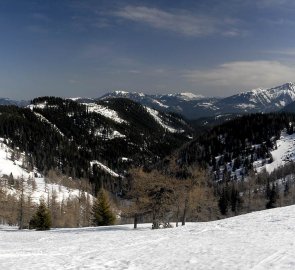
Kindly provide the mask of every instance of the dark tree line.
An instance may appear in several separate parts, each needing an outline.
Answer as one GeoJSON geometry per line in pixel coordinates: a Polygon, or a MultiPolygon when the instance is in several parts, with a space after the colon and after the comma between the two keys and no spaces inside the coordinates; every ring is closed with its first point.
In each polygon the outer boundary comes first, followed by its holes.
{"type": "Polygon", "coordinates": [[[127,122],[119,123],[100,114],[92,112],[85,105],[69,100],[53,97],[43,97],[32,100],[33,109],[10,106],[0,106],[0,134],[11,147],[27,154],[27,160],[30,167],[35,167],[45,174],[51,169],[57,170],[74,178],[89,178],[91,182],[95,184],[97,190],[102,186],[116,193],[121,189],[109,174],[100,169],[90,168],[90,161],[97,160],[114,170],[122,174],[132,165],[138,166],[152,163],[171,153],[172,150],[179,147],[188,140],[187,135],[190,129],[178,115],[164,114],[166,120],[176,127],[186,131],[182,133],[169,133],[138,103],[124,99],[97,102],[103,106],[114,110],[127,122]],[[108,135],[115,131],[125,136],[109,139],[108,135]],[[122,157],[128,158],[126,162],[122,157]]]}

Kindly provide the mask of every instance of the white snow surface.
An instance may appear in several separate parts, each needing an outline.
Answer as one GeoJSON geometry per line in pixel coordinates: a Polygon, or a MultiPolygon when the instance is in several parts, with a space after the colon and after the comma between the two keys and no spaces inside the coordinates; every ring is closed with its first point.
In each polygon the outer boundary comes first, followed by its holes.
{"type": "Polygon", "coordinates": [[[120,175],[119,174],[115,172],[111,169],[102,163],[96,160],[94,160],[90,162],[90,165],[92,169],[93,165],[96,165],[101,169],[106,172],[110,175],[114,177],[120,177],[120,175]]]}
{"type": "Polygon", "coordinates": [[[184,131],[182,130],[178,130],[170,126],[165,123],[164,122],[159,116],[159,112],[158,111],[148,107],[145,107],[146,111],[153,117],[155,121],[163,127],[163,128],[171,133],[179,133],[184,131]]]}
{"type": "Polygon", "coordinates": [[[240,96],[249,96],[249,101],[256,104],[261,104],[265,106],[267,106],[272,103],[273,103],[277,106],[275,107],[281,108],[293,101],[295,101],[295,84],[291,82],[290,82],[283,85],[272,88],[267,89],[259,88],[251,90],[252,91],[244,92],[237,95],[240,96]]]}
{"type": "Polygon", "coordinates": [[[0,176],[6,175],[8,176],[12,173],[14,178],[19,178],[24,177],[22,178],[27,178],[31,175],[30,172],[29,172],[25,170],[21,167],[22,163],[22,154],[20,155],[20,159],[11,160],[12,156],[12,149],[7,146],[4,142],[4,138],[0,138],[0,176]]]}
{"type": "Polygon", "coordinates": [[[185,226],[171,229],[150,230],[151,226],[146,224],[140,225],[137,230],[133,230],[131,225],[69,229],[53,229],[49,231],[21,231],[6,227],[0,227],[0,268],[13,270],[22,269],[56,269],[141,269],[153,270],[178,269],[235,269],[239,270],[248,269],[295,269],[295,206],[272,209],[218,221],[199,223],[189,223],[185,226]]]}
{"type": "MultiPolygon", "coordinates": [[[[7,146],[4,142],[4,138],[0,138],[0,178],[4,175],[8,176],[12,173],[14,179],[17,181],[22,178],[24,179],[24,191],[25,197],[30,196],[33,203],[39,203],[40,199],[46,199],[52,196],[53,192],[55,194],[57,203],[63,200],[72,199],[76,198],[80,195],[80,191],[77,189],[73,189],[54,183],[47,183],[42,175],[36,171],[32,172],[27,170],[22,167],[23,153],[20,154],[20,158],[13,161],[12,162],[11,157],[12,149],[7,146]],[[36,188],[33,190],[31,185],[29,185],[29,180],[35,179],[36,188]],[[39,177],[35,177],[36,174],[39,177]]],[[[19,195],[20,191],[8,186],[4,184],[4,180],[0,180],[0,186],[2,186],[6,192],[12,195],[19,195]]],[[[1,266],[0,264],[0,269],[2,269],[1,266]]]]}
{"type": "Polygon", "coordinates": [[[118,131],[111,129],[105,130],[104,128],[100,128],[95,131],[95,136],[101,137],[106,140],[112,140],[116,138],[126,138],[126,135],[122,134],[118,131]]]}
{"type": "MultiPolygon", "coordinates": [[[[271,173],[272,172],[277,168],[289,162],[294,161],[295,161],[295,134],[289,135],[285,133],[287,132],[282,132],[281,137],[276,143],[277,143],[277,149],[273,150],[271,153],[273,158],[273,162],[269,164],[267,164],[257,169],[258,172],[265,168],[267,172],[271,173]]],[[[254,167],[256,167],[254,163],[254,167]]]]}
{"type": "Polygon", "coordinates": [[[118,113],[115,111],[104,106],[94,103],[83,103],[83,105],[87,106],[89,112],[94,112],[104,116],[118,123],[127,123],[127,121],[119,117],[118,113]]]}
{"type": "Polygon", "coordinates": [[[183,92],[179,93],[173,95],[179,98],[187,101],[190,100],[196,100],[203,99],[204,97],[203,95],[191,93],[192,92],[183,92]]]}

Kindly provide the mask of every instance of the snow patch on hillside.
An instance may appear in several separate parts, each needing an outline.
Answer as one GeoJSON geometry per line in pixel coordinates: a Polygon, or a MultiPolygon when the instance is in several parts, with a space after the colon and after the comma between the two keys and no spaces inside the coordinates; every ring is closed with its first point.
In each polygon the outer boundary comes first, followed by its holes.
{"type": "Polygon", "coordinates": [[[87,106],[89,112],[92,112],[97,113],[116,122],[121,124],[123,123],[127,123],[127,121],[119,117],[118,113],[115,111],[104,106],[94,103],[83,103],[83,105],[87,106]]]}
{"type": "Polygon", "coordinates": [[[205,97],[202,95],[196,94],[189,92],[183,92],[179,93],[173,95],[181,99],[186,101],[195,100],[203,99],[205,97]]]}
{"type": "Polygon", "coordinates": [[[57,269],[145,269],[149,270],[180,269],[194,270],[213,269],[223,270],[228,269],[259,269],[263,270],[276,269],[295,269],[295,252],[294,237],[295,219],[294,214],[295,206],[289,206],[240,216],[211,222],[189,223],[185,226],[169,229],[151,230],[150,224],[139,224],[138,230],[133,230],[131,225],[69,229],[53,229],[45,232],[35,231],[20,231],[7,227],[0,227],[0,261],[1,269],[57,269]]]}
{"type": "Polygon", "coordinates": [[[159,101],[155,99],[153,99],[152,102],[153,103],[161,107],[165,108],[169,108],[170,107],[166,105],[159,101]]]}
{"type": "Polygon", "coordinates": [[[101,169],[110,175],[117,178],[121,176],[119,174],[115,172],[111,169],[102,163],[96,160],[94,160],[90,162],[90,165],[92,169],[94,165],[96,165],[101,169]]]}
{"type": "Polygon", "coordinates": [[[252,104],[242,103],[240,104],[238,104],[234,107],[238,108],[243,109],[252,109],[256,108],[256,106],[252,104]]]}
{"type": "Polygon", "coordinates": [[[52,123],[46,118],[42,115],[40,113],[34,112],[34,113],[41,121],[46,123],[50,125],[55,130],[63,137],[65,136],[56,125],[52,123]]]}
{"type": "Polygon", "coordinates": [[[56,108],[59,106],[55,105],[48,105],[48,103],[46,100],[45,102],[36,104],[31,104],[27,106],[28,108],[32,110],[36,108],[40,109],[51,108],[56,108]]]}
{"type": "Polygon", "coordinates": [[[28,179],[31,174],[31,173],[21,167],[23,163],[23,158],[24,160],[23,154],[20,154],[20,155],[19,159],[13,157],[13,153],[12,149],[5,144],[5,140],[2,138],[0,138],[0,177],[4,175],[8,176],[12,173],[13,177],[16,178],[20,178],[22,177],[28,179]]]}
{"type": "Polygon", "coordinates": [[[175,129],[174,128],[170,126],[165,123],[164,122],[159,116],[159,112],[156,110],[152,109],[148,107],[145,107],[146,111],[153,117],[155,121],[159,124],[166,130],[172,133],[179,133],[183,132],[183,130],[179,130],[175,129]]]}
{"type": "Polygon", "coordinates": [[[118,138],[126,138],[126,135],[123,134],[118,131],[111,129],[107,129],[107,130],[103,128],[100,128],[96,130],[94,135],[103,138],[105,140],[112,140],[118,138]]]}
{"type": "Polygon", "coordinates": [[[265,168],[267,172],[271,173],[272,172],[279,167],[284,165],[289,162],[294,161],[295,161],[295,134],[289,135],[284,132],[282,132],[280,139],[276,141],[277,147],[278,148],[272,151],[271,152],[273,158],[273,162],[265,165],[256,169],[259,173],[261,170],[265,168]]]}
{"type": "Polygon", "coordinates": [[[56,197],[57,202],[61,202],[63,200],[72,199],[79,196],[80,192],[78,189],[73,189],[54,183],[49,183],[37,170],[31,171],[26,170],[23,166],[24,160],[25,160],[24,153],[20,153],[18,159],[15,155],[13,150],[4,143],[4,139],[0,137],[0,186],[9,194],[19,197],[21,191],[14,187],[17,185],[11,186],[8,183],[8,178],[12,174],[15,184],[18,180],[18,186],[22,183],[19,181],[23,181],[24,189],[24,194],[26,197],[30,196],[33,203],[39,203],[40,199],[44,199],[46,200],[53,195],[56,197]],[[15,158],[12,158],[14,154],[15,158]]]}
{"type": "Polygon", "coordinates": [[[213,104],[215,103],[209,102],[201,102],[203,103],[199,103],[194,106],[195,107],[201,107],[210,109],[215,111],[221,109],[219,108],[218,107],[213,104]]]}

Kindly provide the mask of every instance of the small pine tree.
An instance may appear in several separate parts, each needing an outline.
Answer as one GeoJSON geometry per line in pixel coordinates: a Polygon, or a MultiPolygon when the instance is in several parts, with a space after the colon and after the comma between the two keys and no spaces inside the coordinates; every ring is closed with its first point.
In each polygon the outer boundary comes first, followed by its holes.
{"type": "Polygon", "coordinates": [[[44,201],[41,201],[39,206],[36,212],[31,219],[29,225],[30,225],[30,229],[43,230],[49,230],[51,226],[51,215],[49,210],[46,206],[44,201]]]}
{"type": "Polygon", "coordinates": [[[102,188],[98,194],[98,197],[95,202],[92,208],[92,217],[93,225],[98,226],[104,226],[113,225],[115,222],[116,218],[114,214],[111,210],[109,199],[106,192],[105,192],[102,188]]]}

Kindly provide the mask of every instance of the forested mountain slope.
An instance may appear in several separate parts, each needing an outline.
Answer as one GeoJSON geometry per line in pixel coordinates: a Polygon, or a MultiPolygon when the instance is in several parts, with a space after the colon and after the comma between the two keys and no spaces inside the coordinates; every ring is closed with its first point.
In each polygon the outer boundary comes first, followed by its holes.
{"type": "Polygon", "coordinates": [[[194,140],[188,143],[177,152],[176,157],[177,167],[182,168],[198,165],[209,169],[214,175],[214,180],[221,180],[243,178],[247,175],[249,170],[254,168],[259,160],[261,165],[272,162],[272,158],[271,151],[277,148],[276,143],[284,130],[286,134],[292,134],[295,118],[295,114],[277,113],[269,114],[256,114],[244,116],[214,127],[204,132],[194,140]]]}
{"type": "Polygon", "coordinates": [[[121,176],[131,165],[143,165],[155,162],[167,155],[174,149],[178,148],[190,138],[192,131],[188,124],[178,115],[159,112],[143,106],[135,102],[125,99],[107,100],[94,103],[80,104],[74,101],[53,97],[44,97],[34,99],[27,109],[13,106],[0,106],[0,137],[4,138],[11,148],[19,147],[19,151],[26,152],[28,163],[46,174],[51,169],[56,169],[67,175],[78,178],[87,177],[93,182],[100,185],[103,181],[112,190],[118,188],[105,179],[121,176]]]}

